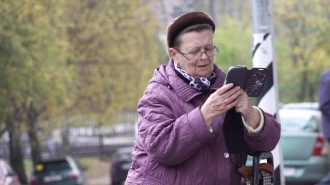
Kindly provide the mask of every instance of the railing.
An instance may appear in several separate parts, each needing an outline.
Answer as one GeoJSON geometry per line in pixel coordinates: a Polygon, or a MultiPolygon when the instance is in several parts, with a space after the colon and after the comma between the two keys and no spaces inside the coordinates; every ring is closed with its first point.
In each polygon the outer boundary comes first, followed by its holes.
{"type": "MultiPolygon", "coordinates": [[[[51,158],[65,155],[69,154],[73,156],[81,157],[98,156],[102,156],[111,155],[116,149],[127,146],[133,146],[135,141],[135,124],[130,124],[123,127],[115,132],[110,132],[109,129],[108,133],[106,128],[102,128],[98,130],[90,133],[90,129],[82,128],[71,128],[66,137],[62,137],[64,132],[59,132],[62,134],[58,134],[58,128],[57,130],[57,134],[53,135],[47,139],[40,142],[41,150],[41,156],[44,158],[51,158]],[[62,141],[67,138],[66,142],[62,141]],[[68,145],[63,144],[68,142],[68,145]]],[[[0,158],[7,158],[10,156],[9,143],[8,141],[0,141],[0,158]]],[[[25,158],[31,158],[31,150],[28,139],[21,140],[21,146],[22,152],[25,158]]]]}

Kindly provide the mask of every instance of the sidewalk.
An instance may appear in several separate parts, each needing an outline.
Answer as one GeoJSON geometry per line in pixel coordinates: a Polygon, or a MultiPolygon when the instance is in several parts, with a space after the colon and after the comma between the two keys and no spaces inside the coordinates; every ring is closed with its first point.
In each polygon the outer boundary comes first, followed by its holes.
{"type": "Polygon", "coordinates": [[[82,161],[85,165],[86,166],[88,167],[85,173],[85,176],[86,174],[88,184],[86,185],[110,185],[110,171],[109,167],[110,163],[110,160],[106,158],[101,160],[98,158],[84,158],[82,161]]]}
{"type": "Polygon", "coordinates": [[[97,178],[89,179],[88,181],[88,185],[110,185],[110,181],[109,176],[103,176],[105,177],[97,178]]]}

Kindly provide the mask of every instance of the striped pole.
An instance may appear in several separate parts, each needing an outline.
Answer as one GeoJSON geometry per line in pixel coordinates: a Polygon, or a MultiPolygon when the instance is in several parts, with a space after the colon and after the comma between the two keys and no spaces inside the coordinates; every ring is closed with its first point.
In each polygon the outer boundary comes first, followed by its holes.
{"type": "MultiPolygon", "coordinates": [[[[262,108],[265,111],[272,114],[278,118],[278,107],[279,103],[278,99],[277,77],[277,73],[275,60],[274,53],[274,47],[272,33],[273,33],[272,10],[271,0],[252,0],[252,13],[254,33],[253,34],[253,56],[252,61],[254,67],[260,67],[267,68],[271,69],[271,74],[268,79],[260,95],[257,99],[258,107],[262,108]]],[[[279,142],[275,149],[272,151],[274,164],[275,174],[275,185],[285,185],[283,174],[283,159],[282,152],[281,143],[279,142]]]]}

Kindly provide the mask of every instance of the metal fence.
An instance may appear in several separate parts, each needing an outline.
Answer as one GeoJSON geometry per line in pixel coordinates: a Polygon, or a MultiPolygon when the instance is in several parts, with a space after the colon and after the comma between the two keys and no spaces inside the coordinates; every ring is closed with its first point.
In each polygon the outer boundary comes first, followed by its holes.
{"type": "MultiPolygon", "coordinates": [[[[66,155],[70,155],[79,157],[100,156],[111,155],[116,149],[127,146],[133,146],[135,139],[135,122],[128,122],[124,123],[119,123],[111,127],[100,126],[102,127],[95,127],[94,124],[78,126],[61,127],[53,128],[52,130],[48,130],[47,136],[42,135],[42,131],[39,135],[42,139],[40,143],[41,149],[41,154],[43,158],[51,158],[66,155]]],[[[8,134],[6,132],[0,140],[0,158],[8,158],[10,155],[8,134]]],[[[22,152],[25,158],[31,158],[31,150],[27,134],[23,134],[21,141],[21,146],[22,152]]]]}

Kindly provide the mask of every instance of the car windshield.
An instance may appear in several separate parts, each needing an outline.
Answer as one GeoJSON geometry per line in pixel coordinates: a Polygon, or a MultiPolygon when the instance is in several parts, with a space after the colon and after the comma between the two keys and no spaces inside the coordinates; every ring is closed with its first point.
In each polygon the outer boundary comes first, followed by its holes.
{"type": "Polygon", "coordinates": [[[38,173],[42,172],[51,171],[62,170],[71,169],[70,165],[69,164],[66,160],[59,160],[55,161],[51,161],[45,162],[40,163],[35,166],[35,172],[38,173]]]}

